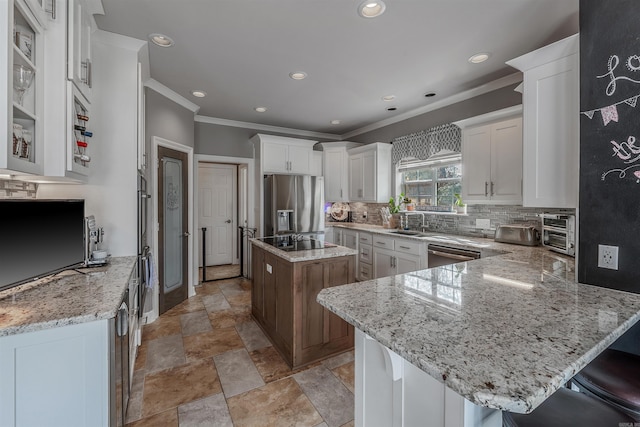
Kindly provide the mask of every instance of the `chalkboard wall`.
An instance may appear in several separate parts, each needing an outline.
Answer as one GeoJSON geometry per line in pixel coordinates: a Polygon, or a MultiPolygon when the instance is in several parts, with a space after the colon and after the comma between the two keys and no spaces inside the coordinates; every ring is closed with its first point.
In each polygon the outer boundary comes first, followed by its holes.
{"type": "Polygon", "coordinates": [[[580,189],[578,278],[579,282],[640,293],[640,101],[640,9],[638,0],[580,0],[580,61],[581,65],[580,128],[580,189]],[[619,267],[618,271],[598,268],[598,244],[619,246],[619,267]]]}

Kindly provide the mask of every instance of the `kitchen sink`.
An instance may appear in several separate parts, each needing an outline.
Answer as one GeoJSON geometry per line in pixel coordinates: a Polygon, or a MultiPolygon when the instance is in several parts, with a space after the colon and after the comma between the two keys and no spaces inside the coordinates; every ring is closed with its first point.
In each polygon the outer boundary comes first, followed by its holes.
{"type": "Polygon", "coordinates": [[[420,237],[425,235],[421,232],[413,230],[395,230],[390,232],[390,233],[397,234],[412,236],[415,236],[420,237]]]}

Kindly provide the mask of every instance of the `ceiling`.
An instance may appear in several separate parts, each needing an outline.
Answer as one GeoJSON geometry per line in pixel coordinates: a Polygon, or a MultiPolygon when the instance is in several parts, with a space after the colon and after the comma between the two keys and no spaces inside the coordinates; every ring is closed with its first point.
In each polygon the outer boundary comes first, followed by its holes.
{"type": "Polygon", "coordinates": [[[199,106],[199,115],[217,118],[340,135],[357,133],[360,128],[401,115],[516,72],[506,61],[577,32],[579,0],[386,0],[386,11],[379,18],[361,18],[356,11],[360,0],[104,0],[105,16],[95,15],[99,29],[145,40],[152,33],[162,33],[175,40],[175,47],[163,48],[149,43],[151,77],[199,106]],[[467,58],[478,52],[490,52],[489,60],[481,64],[471,64],[467,58]],[[308,77],[303,80],[293,80],[288,75],[294,71],[305,71],[308,77]],[[206,98],[196,98],[190,92],[197,89],[207,92],[206,98]],[[396,95],[392,103],[381,100],[384,95],[396,95]],[[267,112],[257,113],[254,107],[267,107],[267,112]],[[436,96],[428,98],[423,95],[435,91],[436,96]],[[331,124],[331,120],[341,120],[340,124],[331,124]],[[387,111],[392,105],[397,111],[387,111]]]}

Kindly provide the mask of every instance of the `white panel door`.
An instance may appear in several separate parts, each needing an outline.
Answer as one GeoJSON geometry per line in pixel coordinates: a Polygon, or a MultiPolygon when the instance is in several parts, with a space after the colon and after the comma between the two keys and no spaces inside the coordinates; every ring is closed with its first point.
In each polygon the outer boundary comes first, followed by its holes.
{"type": "Polygon", "coordinates": [[[363,153],[363,184],[362,182],[363,190],[363,200],[369,202],[377,202],[377,179],[378,181],[377,172],[377,152],[372,150],[363,153]]]}
{"type": "MultiPolygon", "coordinates": [[[[265,142],[262,147],[262,161],[264,173],[289,173],[288,150],[288,144],[265,142]]],[[[307,168],[308,166],[308,160],[307,162],[307,168]]]]}
{"type": "Polygon", "coordinates": [[[462,179],[462,197],[464,201],[481,200],[488,200],[489,196],[491,151],[491,126],[480,126],[465,131],[462,149],[462,164],[463,168],[462,179]]]}
{"type": "Polygon", "coordinates": [[[323,173],[325,185],[325,201],[329,202],[346,201],[348,200],[347,190],[344,185],[347,166],[345,160],[346,152],[342,150],[326,150],[324,153],[323,165],[324,171],[323,173]]]}
{"type": "Polygon", "coordinates": [[[534,68],[525,73],[525,130],[524,153],[526,161],[523,166],[524,192],[524,206],[539,207],[576,208],[578,203],[579,133],[579,62],[578,53],[534,68]]]}
{"type": "Polygon", "coordinates": [[[351,156],[349,158],[349,193],[351,201],[360,201],[364,199],[363,188],[363,158],[361,153],[357,155],[351,156]]]}
{"type": "MultiPolygon", "coordinates": [[[[237,173],[235,165],[200,163],[199,168],[199,224],[200,228],[206,227],[206,266],[232,264],[234,259],[235,225],[237,173]]],[[[200,253],[200,263],[202,263],[202,253],[200,253]]]]}
{"type": "Polygon", "coordinates": [[[509,201],[516,203],[521,203],[522,197],[522,118],[517,118],[494,124],[491,130],[491,176],[490,195],[492,200],[509,201]]]}
{"type": "Polygon", "coordinates": [[[311,163],[312,151],[311,147],[305,146],[298,146],[293,144],[288,146],[289,173],[296,174],[304,174],[308,175],[311,174],[311,163]]]}

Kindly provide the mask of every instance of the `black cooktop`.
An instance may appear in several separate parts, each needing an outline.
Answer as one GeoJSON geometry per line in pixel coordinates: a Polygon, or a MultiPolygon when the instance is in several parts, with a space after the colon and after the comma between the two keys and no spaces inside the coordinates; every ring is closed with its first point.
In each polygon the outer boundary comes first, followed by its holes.
{"type": "Polygon", "coordinates": [[[257,239],[284,251],[297,251],[328,248],[338,246],[333,244],[328,243],[318,240],[306,238],[301,238],[294,236],[276,236],[272,237],[267,237],[257,239]]]}

